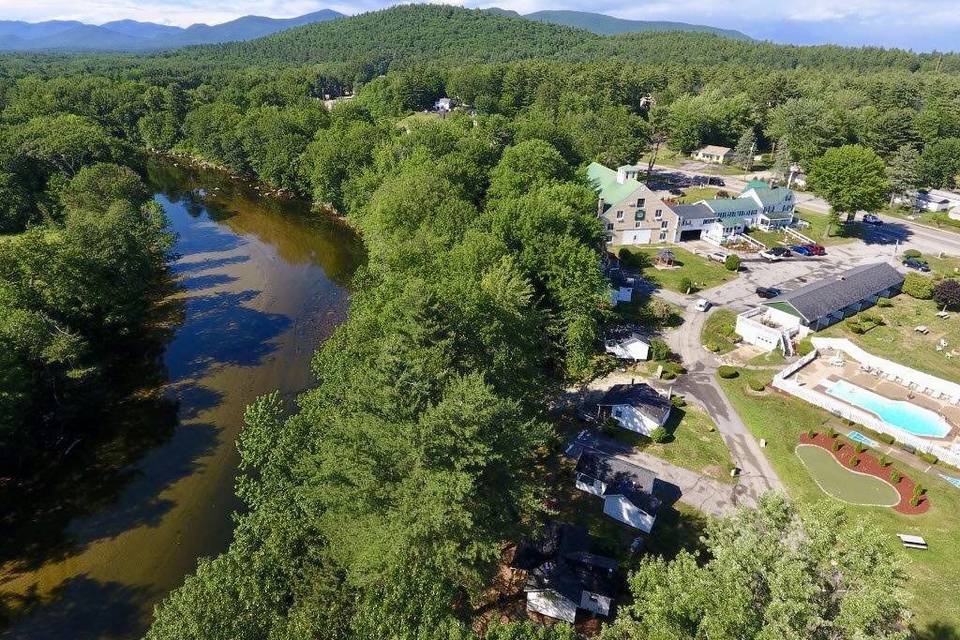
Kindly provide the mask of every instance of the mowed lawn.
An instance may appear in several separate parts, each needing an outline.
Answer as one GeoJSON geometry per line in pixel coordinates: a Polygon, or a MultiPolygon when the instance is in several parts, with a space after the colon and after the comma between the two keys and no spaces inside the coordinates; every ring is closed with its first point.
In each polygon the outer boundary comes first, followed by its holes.
{"type": "Polygon", "coordinates": [[[845,225],[843,235],[840,234],[840,230],[835,227],[830,228],[828,236],[829,215],[819,213],[797,208],[797,216],[811,225],[803,228],[797,227],[798,231],[825,247],[853,242],[861,237],[863,229],[863,223],[858,221],[845,225]]]}
{"type": "Polygon", "coordinates": [[[704,200],[708,200],[717,198],[722,189],[714,187],[691,187],[684,190],[684,195],[676,199],[679,204],[692,204],[704,200]]]}
{"type": "MultiPolygon", "coordinates": [[[[644,265],[641,269],[644,278],[663,288],[682,293],[687,293],[681,290],[680,283],[685,277],[694,284],[694,291],[708,289],[736,278],[737,274],[726,269],[723,264],[696,255],[686,250],[673,246],[666,247],[676,256],[675,267],[659,268],[653,266],[657,253],[664,247],[660,246],[646,247],[626,246],[621,248],[638,257],[633,259],[644,265]]],[[[630,266],[629,260],[625,265],[630,266]]]]}
{"type": "MultiPolygon", "coordinates": [[[[912,597],[907,604],[915,614],[914,625],[918,632],[930,633],[938,624],[960,630],[960,607],[957,602],[960,591],[960,490],[942,481],[909,468],[898,467],[901,471],[923,483],[928,489],[931,507],[927,513],[917,516],[902,515],[889,508],[846,505],[852,519],[874,523],[888,534],[890,553],[902,555],[909,578],[907,588],[912,597]],[[931,546],[928,551],[907,553],[896,538],[897,532],[923,536],[931,546]]],[[[759,396],[749,390],[748,383],[752,377],[769,383],[770,376],[767,372],[741,371],[741,376],[731,380],[717,379],[756,439],[765,438],[768,444],[764,450],[791,497],[801,503],[809,503],[830,498],[823,493],[794,451],[802,432],[820,427],[833,418],[827,412],[793,397],[771,391],[759,396]]],[[[952,635],[921,635],[925,638],[956,638],[952,635]]]]}
{"type": "Polygon", "coordinates": [[[716,309],[705,321],[701,334],[701,343],[709,350],[718,354],[723,354],[735,349],[739,338],[735,332],[737,314],[729,309],[716,309]]]}
{"type": "Polygon", "coordinates": [[[844,322],[838,323],[818,333],[819,336],[846,338],[873,354],[954,382],[960,382],[960,357],[947,357],[952,348],[960,351],[960,313],[953,313],[946,320],[937,316],[938,306],[931,300],[918,300],[901,293],[891,300],[893,306],[887,307],[873,306],[866,314],[882,317],[885,325],[876,327],[861,335],[854,334],[844,322]],[[941,338],[949,345],[939,353],[935,348],[941,338]],[[927,326],[930,332],[925,335],[918,332],[914,328],[921,325],[927,326]]]}
{"type": "Polygon", "coordinates": [[[606,435],[610,436],[643,452],[667,461],[678,466],[698,472],[724,482],[736,482],[729,474],[732,464],[729,451],[710,416],[700,408],[688,404],[682,407],[674,407],[665,427],[669,435],[667,442],[661,443],[654,443],[647,437],[625,429],[614,427],[605,431],[606,435]]]}

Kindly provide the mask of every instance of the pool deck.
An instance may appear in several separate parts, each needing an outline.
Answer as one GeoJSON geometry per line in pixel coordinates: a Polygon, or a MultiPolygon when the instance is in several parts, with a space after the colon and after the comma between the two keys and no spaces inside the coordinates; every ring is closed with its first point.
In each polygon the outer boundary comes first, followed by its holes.
{"type": "MultiPolygon", "coordinates": [[[[800,379],[806,381],[810,389],[828,396],[827,385],[840,380],[844,380],[859,387],[866,389],[891,400],[911,402],[916,405],[933,411],[944,417],[952,429],[943,439],[925,436],[917,436],[944,445],[949,446],[954,444],[960,434],[960,407],[939,400],[916,390],[912,390],[900,384],[861,370],[859,363],[848,358],[844,359],[844,364],[839,366],[831,364],[829,360],[819,356],[796,373],[800,379]]],[[[830,396],[836,401],[844,402],[842,399],[830,396]]]]}

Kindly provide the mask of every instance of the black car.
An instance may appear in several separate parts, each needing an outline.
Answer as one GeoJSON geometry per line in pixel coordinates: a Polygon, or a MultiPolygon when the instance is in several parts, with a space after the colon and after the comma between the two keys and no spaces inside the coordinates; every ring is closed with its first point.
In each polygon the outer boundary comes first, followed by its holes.
{"type": "Polygon", "coordinates": [[[928,264],[924,261],[916,258],[905,258],[902,264],[907,267],[913,269],[923,272],[930,272],[930,268],[928,264]]]}
{"type": "Polygon", "coordinates": [[[774,298],[780,295],[781,291],[774,287],[757,287],[755,291],[758,296],[765,299],[769,299],[774,298]]]}
{"type": "Polygon", "coordinates": [[[782,257],[788,257],[792,255],[790,250],[788,248],[780,246],[775,246],[768,249],[768,251],[770,254],[782,257]]]}

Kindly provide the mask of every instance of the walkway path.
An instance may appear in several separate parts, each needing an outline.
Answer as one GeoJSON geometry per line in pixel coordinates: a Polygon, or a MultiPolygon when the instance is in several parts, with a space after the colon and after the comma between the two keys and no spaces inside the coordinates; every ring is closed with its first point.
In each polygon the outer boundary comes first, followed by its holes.
{"type": "Polygon", "coordinates": [[[741,506],[756,507],[756,499],[744,483],[734,484],[724,483],[715,479],[675,465],[659,458],[633,449],[619,442],[591,432],[583,432],[575,442],[581,446],[588,447],[633,462],[652,471],[656,474],[659,485],[655,485],[654,490],[660,497],[670,500],[675,498],[712,516],[723,516],[731,513],[741,506]],[[675,495],[679,488],[679,496],[675,495]]]}

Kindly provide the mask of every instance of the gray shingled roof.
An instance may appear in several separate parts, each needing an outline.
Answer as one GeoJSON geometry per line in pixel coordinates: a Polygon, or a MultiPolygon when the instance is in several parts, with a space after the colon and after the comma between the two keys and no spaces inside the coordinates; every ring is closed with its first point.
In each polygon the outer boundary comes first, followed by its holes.
{"type": "Polygon", "coordinates": [[[617,457],[606,455],[595,450],[584,450],[577,461],[576,472],[603,481],[609,488],[607,493],[611,493],[611,489],[620,485],[626,485],[636,491],[651,493],[656,476],[652,471],[617,457]]]}
{"type": "Polygon", "coordinates": [[[828,277],[795,290],[765,301],[764,305],[789,304],[808,322],[812,322],[819,318],[835,313],[849,306],[888,289],[903,284],[904,276],[888,263],[873,263],[851,269],[837,276],[828,277]]]}
{"type": "Polygon", "coordinates": [[[599,406],[627,405],[631,406],[653,420],[660,421],[671,409],[670,399],[660,393],[648,384],[640,383],[638,384],[618,384],[610,388],[599,402],[599,406]]]}
{"type": "Polygon", "coordinates": [[[671,208],[681,220],[687,219],[694,220],[707,219],[716,217],[716,215],[709,207],[702,203],[693,204],[673,205],[671,208]]]}

